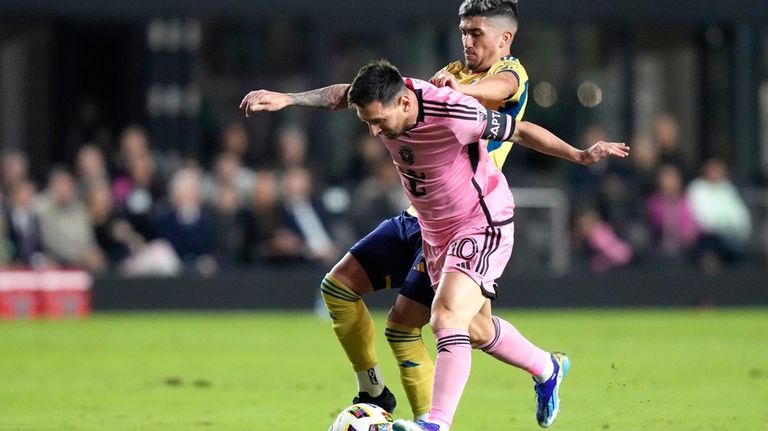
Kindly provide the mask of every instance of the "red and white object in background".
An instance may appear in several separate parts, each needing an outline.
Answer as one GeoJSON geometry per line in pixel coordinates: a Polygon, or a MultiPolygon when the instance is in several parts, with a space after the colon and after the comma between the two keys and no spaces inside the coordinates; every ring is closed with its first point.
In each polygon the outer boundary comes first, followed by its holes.
{"type": "Polygon", "coordinates": [[[37,293],[38,281],[37,273],[33,271],[21,271],[0,271],[0,319],[33,318],[37,317],[40,311],[38,305],[38,297],[37,293]]]}
{"type": "Polygon", "coordinates": [[[0,318],[6,319],[46,317],[54,318],[71,317],[84,317],[90,314],[91,306],[90,296],[92,281],[92,277],[87,272],[80,270],[53,270],[33,271],[0,271],[0,318]]]}

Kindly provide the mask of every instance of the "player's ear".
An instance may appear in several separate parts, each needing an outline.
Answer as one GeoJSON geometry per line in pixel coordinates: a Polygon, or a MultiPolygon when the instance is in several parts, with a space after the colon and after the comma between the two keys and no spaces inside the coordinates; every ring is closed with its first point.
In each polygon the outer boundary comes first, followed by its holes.
{"type": "Polygon", "coordinates": [[[401,95],[398,100],[398,104],[403,111],[404,113],[408,113],[411,108],[411,102],[407,95],[401,95]]]}
{"type": "Polygon", "coordinates": [[[504,31],[501,35],[501,39],[499,43],[499,48],[501,48],[507,45],[511,44],[514,37],[514,33],[510,31],[504,31]]]}

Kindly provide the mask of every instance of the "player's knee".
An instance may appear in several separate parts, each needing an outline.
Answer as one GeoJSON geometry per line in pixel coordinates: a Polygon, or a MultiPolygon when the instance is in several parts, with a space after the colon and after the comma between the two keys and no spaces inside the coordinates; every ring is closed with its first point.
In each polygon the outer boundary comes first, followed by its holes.
{"type": "Polygon", "coordinates": [[[321,296],[328,310],[332,313],[344,310],[361,299],[360,295],[352,290],[344,283],[332,276],[332,274],[327,274],[323,279],[320,286],[321,296]]]}
{"type": "Polygon", "coordinates": [[[421,328],[429,322],[430,314],[429,308],[412,300],[402,300],[399,296],[394,305],[390,310],[387,317],[387,322],[391,322],[397,325],[412,328],[421,328]]]}
{"type": "Polygon", "coordinates": [[[432,331],[435,332],[441,329],[469,329],[470,319],[463,313],[459,312],[450,308],[438,306],[433,306],[432,310],[432,314],[429,321],[432,331]]]}
{"type": "Polygon", "coordinates": [[[473,348],[477,348],[481,346],[486,345],[490,342],[495,335],[495,330],[492,319],[482,316],[478,316],[478,318],[474,319],[470,325],[469,330],[470,342],[473,348]]]}
{"type": "Polygon", "coordinates": [[[364,295],[373,291],[372,285],[365,270],[355,257],[348,253],[330,270],[329,275],[340,284],[344,285],[348,289],[360,296],[364,295]]]}

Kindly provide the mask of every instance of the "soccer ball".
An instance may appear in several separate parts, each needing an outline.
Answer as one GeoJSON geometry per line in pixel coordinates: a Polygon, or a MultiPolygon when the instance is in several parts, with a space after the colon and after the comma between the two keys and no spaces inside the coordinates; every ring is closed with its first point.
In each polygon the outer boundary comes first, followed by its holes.
{"type": "Polygon", "coordinates": [[[337,417],[333,424],[329,427],[328,431],[391,431],[391,427],[393,420],[389,412],[376,405],[364,403],[358,403],[345,408],[337,417]]]}

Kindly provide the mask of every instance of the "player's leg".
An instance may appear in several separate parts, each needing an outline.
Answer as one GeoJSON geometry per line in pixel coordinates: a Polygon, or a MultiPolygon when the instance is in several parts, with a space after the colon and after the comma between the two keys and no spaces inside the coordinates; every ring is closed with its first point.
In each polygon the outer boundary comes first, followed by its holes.
{"type": "Polygon", "coordinates": [[[375,331],[371,315],[361,297],[373,291],[399,285],[404,280],[411,261],[409,257],[412,249],[404,244],[400,234],[403,215],[384,221],[372,232],[355,244],[323,280],[321,284],[321,294],[332,318],[332,327],[354,370],[358,383],[358,394],[352,402],[367,402],[375,404],[391,412],[396,404],[394,397],[385,386],[383,377],[379,369],[375,346],[375,331]]]}
{"type": "Polygon", "coordinates": [[[447,430],[451,424],[471,369],[471,346],[469,336],[469,326],[476,314],[484,309],[485,300],[476,282],[463,272],[446,272],[442,277],[433,302],[430,324],[436,339],[437,354],[434,377],[432,403],[428,421],[439,426],[442,431],[447,430]]]}
{"type": "MultiPolygon", "coordinates": [[[[432,358],[425,345],[422,335],[422,328],[428,323],[430,315],[430,308],[421,302],[405,296],[402,288],[387,318],[386,338],[395,357],[399,368],[401,381],[415,419],[427,419],[431,403],[434,364],[432,358]]],[[[427,296],[430,304],[434,293],[431,287],[427,282],[426,287],[429,291],[427,296]]]]}

